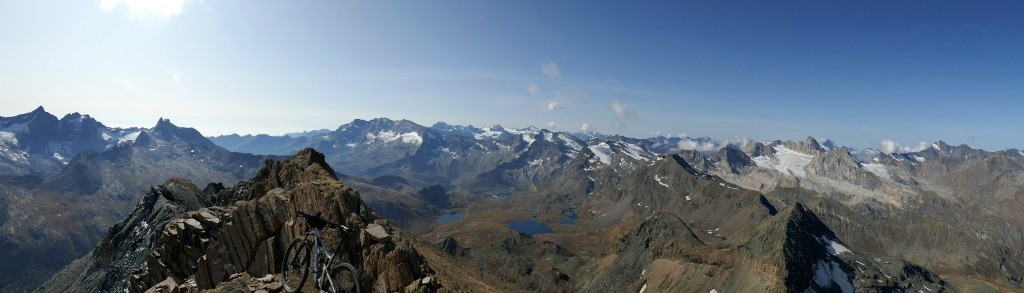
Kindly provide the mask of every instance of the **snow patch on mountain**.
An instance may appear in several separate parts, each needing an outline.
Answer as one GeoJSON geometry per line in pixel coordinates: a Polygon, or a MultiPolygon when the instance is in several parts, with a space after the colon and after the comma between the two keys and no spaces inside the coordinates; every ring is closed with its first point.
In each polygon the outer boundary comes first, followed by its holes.
{"type": "Polygon", "coordinates": [[[14,133],[4,131],[0,131],[0,143],[7,145],[13,146],[17,146],[19,143],[14,133]]]}
{"type": "Polygon", "coordinates": [[[382,142],[387,143],[395,142],[400,140],[402,143],[418,145],[422,144],[423,140],[419,133],[413,132],[404,133],[400,133],[393,131],[386,131],[375,134],[366,134],[366,139],[373,141],[378,141],[382,142]]]}
{"type": "Polygon", "coordinates": [[[529,128],[517,129],[513,128],[509,129],[506,129],[506,132],[517,135],[531,135],[531,136],[535,135],[541,131],[534,127],[527,127],[529,128]]]}
{"type": "Polygon", "coordinates": [[[612,151],[610,147],[607,143],[603,142],[602,143],[588,147],[598,158],[601,162],[607,165],[611,163],[612,151]]]}
{"type": "Polygon", "coordinates": [[[138,137],[140,135],[141,131],[135,131],[124,135],[118,138],[118,144],[122,144],[131,143],[135,141],[138,137]]]}
{"type": "Polygon", "coordinates": [[[543,159],[536,159],[528,162],[528,165],[532,167],[533,166],[539,166],[543,164],[545,160],[543,159]]]}
{"type": "Polygon", "coordinates": [[[774,169],[786,174],[792,175],[801,178],[806,178],[806,168],[812,160],[814,156],[801,153],[787,148],[780,145],[774,147],[776,151],[775,157],[764,156],[752,158],[756,165],[763,168],[774,169]]]}
{"type": "Polygon", "coordinates": [[[522,134],[522,136],[523,140],[527,142],[527,146],[528,146],[532,145],[535,141],[535,137],[534,139],[533,135],[527,134],[522,134]]]}
{"type": "Polygon", "coordinates": [[[58,153],[54,153],[53,156],[53,158],[65,164],[67,164],[67,163],[64,157],[58,153]]]}
{"type": "Polygon", "coordinates": [[[420,133],[412,132],[408,132],[410,133],[405,133],[400,136],[400,138],[403,143],[419,145],[423,143],[423,138],[418,134],[420,133]]]}
{"type": "Polygon", "coordinates": [[[19,143],[14,133],[4,131],[0,131],[0,156],[5,157],[11,161],[20,162],[27,162],[27,153],[18,149],[19,143]]]}
{"type": "Polygon", "coordinates": [[[830,255],[836,255],[844,253],[852,253],[848,248],[837,242],[833,240],[826,237],[818,237],[818,240],[823,244],[830,255]]]}
{"type": "Polygon", "coordinates": [[[665,183],[664,184],[662,180],[668,178],[666,177],[662,177],[658,175],[654,175],[653,177],[657,183],[667,188],[670,186],[665,183]]]}
{"type": "Polygon", "coordinates": [[[652,153],[648,152],[639,146],[629,143],[624,143],[624,142],[620,144],[624,147],[620,150],[624,153],[637,160],[642,160],[646,161],[650,157],[654,156],[652,153]]]}
{"type": "Polygon", "coordinates": [[[456,153],[450,150],[449,148],[445,147],[439,147],[437,151],[438,151],[439,154],[444,154],[453,159],[459,159],[460,156],[456,153]]]}
{"type": "Polygon", "coordinates": [[[876,163],[870,163],[868,164],[862,164],[862,166],[865,170],[874,174],[884,179],[892,181],[891,175],[884,164],[876,163]]]}
{"type": "Polygon", "coordinates": [[[489,127],[484,128],[480,129],[481,133],[474,134],[473,137],[478,140],[491,139],[499,139],[505,132],[499,130],[495,130],[489,127]]]}
{"type": "Polygon", "coordinates": [[[572,139],[572,137],[563,133],[561,133],[557,136],[566,143],[564,144],[573,150],[578,152],[578,151],[582,150],[582,146],[578,143],[572,139]]]}

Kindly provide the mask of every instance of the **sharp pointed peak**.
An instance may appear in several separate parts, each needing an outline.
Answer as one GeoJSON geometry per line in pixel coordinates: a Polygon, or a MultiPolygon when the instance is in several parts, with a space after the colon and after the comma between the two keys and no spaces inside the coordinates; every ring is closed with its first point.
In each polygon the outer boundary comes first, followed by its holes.
{"type": "Polygon", "coordinates": [[[807,136],[804,141],[807,144],[812,147],[817,149],[821,149],[821,146],[819,142],[812,136],[807,136]]]}
{"type": "Polygon", "coordinates": [[[164,127],[177,127],[169,120],[171,119],[160,117],[155,127],[155,128],[164,127]]]}

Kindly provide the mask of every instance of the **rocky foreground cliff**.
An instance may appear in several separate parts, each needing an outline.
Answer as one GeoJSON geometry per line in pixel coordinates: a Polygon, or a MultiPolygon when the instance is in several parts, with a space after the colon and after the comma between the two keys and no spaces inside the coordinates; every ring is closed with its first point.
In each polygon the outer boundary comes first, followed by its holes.
{"type": "Polygon", "coordinates": [[[256,176],[225,190],[211,185],[203,192],[185,180],[175,179],[153,189],[128,218],[112,228],[96,250],[63,269],[40,288],[40,292],[93,292],[162,290],[171,292],[200,290],[229,291],[281,290],[281,284],[277,276],[281,255],[289,242],[304,233],[305,223],[296,220],[297,211],[310,213],[323,212],[327,220],[358,228],[353,233],[341,234],[331,228],[324,234],[330,248],[340,241],[339,258],[358,268],[364,292],[516,291],[515,289],[477,270],[461,267],[454,258],[375,215],[361,199],[358,192],[338,181],[334,171],[324,162],[324,155],[311,149],[305,149],[289,159],[278,162],[268,160],[256,176]]]}

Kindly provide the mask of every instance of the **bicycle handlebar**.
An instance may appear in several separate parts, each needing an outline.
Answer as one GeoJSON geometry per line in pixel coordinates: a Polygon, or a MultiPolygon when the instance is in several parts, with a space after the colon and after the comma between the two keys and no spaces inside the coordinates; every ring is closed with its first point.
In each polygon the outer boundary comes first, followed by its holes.
{"type": "Polygon", "coordinates": [[[352,229],[346,226],[328,221],[323,217],[321,212],[317,212],[316,215],[311,215],[297,210],[298,215],[299,215],[306,219],[306,220],[310,228],[322,228],[328,226],[338,228],[345,232],[352,230],[352,229]]]}

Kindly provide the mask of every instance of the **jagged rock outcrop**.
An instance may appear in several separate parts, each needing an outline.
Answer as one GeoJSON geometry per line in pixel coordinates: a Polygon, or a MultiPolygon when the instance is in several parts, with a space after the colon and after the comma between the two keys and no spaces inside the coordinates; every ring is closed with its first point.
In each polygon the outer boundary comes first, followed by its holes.
{"type": "Polygon", "coordinates": [[[440,247],[441,250],[451,255],[456,256],[462,256],[466,254],[466,250],[460,247],[456,239],[451,236],[447,237],[441,242],[440,247]]]}
{"type": "Polygon", "coordinates": [[[188,180],[181,178],[172,178],[162,185],[153,187],[127,218],[110,228],[107,235],[93,252],[75,261],[57,273],[37,291],[42,292],[101,292],[118,291],[126,287],[132,271],[145,264],[148,254],[155,246],[167,227],[172,227],[176,225],[166,225],[188,212],[209,206],[209,202],[198,188],[188,180]]]}
{"type": "MultiPolygon", "coordinates": [[[[380,225],[381,229],[389,224],[377,218],[359,198],[357,193],[336,180],[333,171],[323,160],[323,155],[307,148],[288,160],[280,162],[268,161],[256,177],[218,193],[220,205],[189,214],[170,223],[147,261],[146,267],[134,273],[131,279],[130,291],[141,292],[169,278],[180,284],[193,279],[198,289],[213,289],[237,273],[247,273],[254,276],[262,276],[276,273],[280,262],[277,258],[291,240],[302,235],[305,224],[296,220],[296,211],[311,212],[322,211],[328,219],[353,227],[365,227],[369,224],[380,225]]],[[[340,235],[335,231],[324,231],[331,247],[342,241],[337,252],[344,260],[360,268],[362,282],[368,289],[397,290],[405,287],[412,281],[433,273],[408,242],[408,237],[393,227],[387,227],[395,233],[395,239],[385,242],[371,237],[363,231],[353,235],[340,235]]]]}
{"type": "Polygon", "coordinates": [[[747,240],[737,244],[753,263],[775,264],[776,268],[771,271],[778,283],[772,285],[775,291],[803,292],[807,290],[814,292],[852,292],[857,291],[890,292],[926,290],[930,292],[943,292],[950,290],[945,282],[930,272],[918,266],[895,258],[852,251],[841,242],[832,230],[827,227],[815,214],[799,203],[795,203],[750,231],[747,237],[736,238],[747,240]]]}
{"type": "Polygon", "coordinates": [[[808,166],[807,170],[819,176],[842,182],[846,182],[872,190],[879,189],[882,185],[882,180],[876,175],[864,170],[861,164],[854,159],[846,148],[838,148],[814,157],[808,166]]]}
{"type": "Polygon", "coordinates": [[[734,174],[740,174],[745,169],[755,165],[749,156],[740,150],[731,145],[728,145],[719,150],[718,155],[720,164],[722,168],[731,172],[734,174]]]}
{"type": "MultiPolygon", "coordinates": [[[[608,268],[598,268],[601,272],[593,277],[591,282],[583,285],[583,291],[587,292],[608,291],[613,288],[634,287],[639,288],[644,286],[642,278],[646,272],[645,268],[660,259],[680,260],[697,264],[716,263],[720,261],[713,260],[716,256],[711,253],[713,249],[702,242],[682,220],[670,213],[659,213],[643,223],[631,233],[625,236],[614,254],[606,258],[615,263],[608,268]]],[[[692,287],[664,287],[660,289],[680,292],[695,292],[699,289],[703,289],[702,284],[692,287]]]]}
{"type": "Polygon", "coordinates": [[[333,228],[324,232],[324,238],[341,260],[357,267],[363,292],[421,292],[478,290],[489,291],[515,291],[507,285],[474,270],[461,269],[450,256],[375,215],[354,190],[338,181],[332,169],[325,163],[323,155],[311,149],[306,149],[285,161],[267,161],[256,177],[218,192],[209,201],[201,190],[183,179],[173,179],[152,191],[128,218],[112,228],[105,241],[90,255],[65,268],[40,290],[48,292],[143,291],[186,292],[201,290],[227,292],[264,290],[272,292],[280,291],[280,282],[275,275],[280,267],[280,256],[290,241],[305,234],[306,223],[295,218],[298,211],[311,213],[322,212],[328,220],[355,228],[352,232],[342,233],[333,228]]]}
{"type": "Polygon", "coordinates": [[[828,241],[836,241],[836,236],[809,211],[801,204],[797,203],[783,211],[774,218],[762,223],[743,246],[753,256],[762,261],[778,265],[776,273],[777,279],[781,284],[777,283],[775,288],[785,288],[790,291],[801,292],[808,290],[815,292],[853,292],[852,267],[834,257],[822,243],[824,239],[828,241]],[[828,271],[827,278],[816,278],[816,271],[828,271]]]}
{"type": "Polygon", "coordinates": [[[804,154],[811,155],[822,153],[826,151],[817,141],[817,140],[810,136],[808,136],[804,141],[798,142],[791,141],[781,142],[776,141],[773,145],[781,144],[787,148],[804,154]]]}
{"type": "Polygon", "coordinates": [[[711,173],[715,168],[715,162],[711,159],[717,159],[717,157],[713,157],[710,159],[702,154],[698,151],[692,150],[681,150],[678,155],[680,157],[692,167],[702,173],[711,173]]]}
{"type": "Polygon", "coordinates": [[[743,151],[751,157],[755,157],[768,156],[772,155],[775,153],[774,149],[760,142],[756,141],[751,141],[743,146],[743,151]]]}

